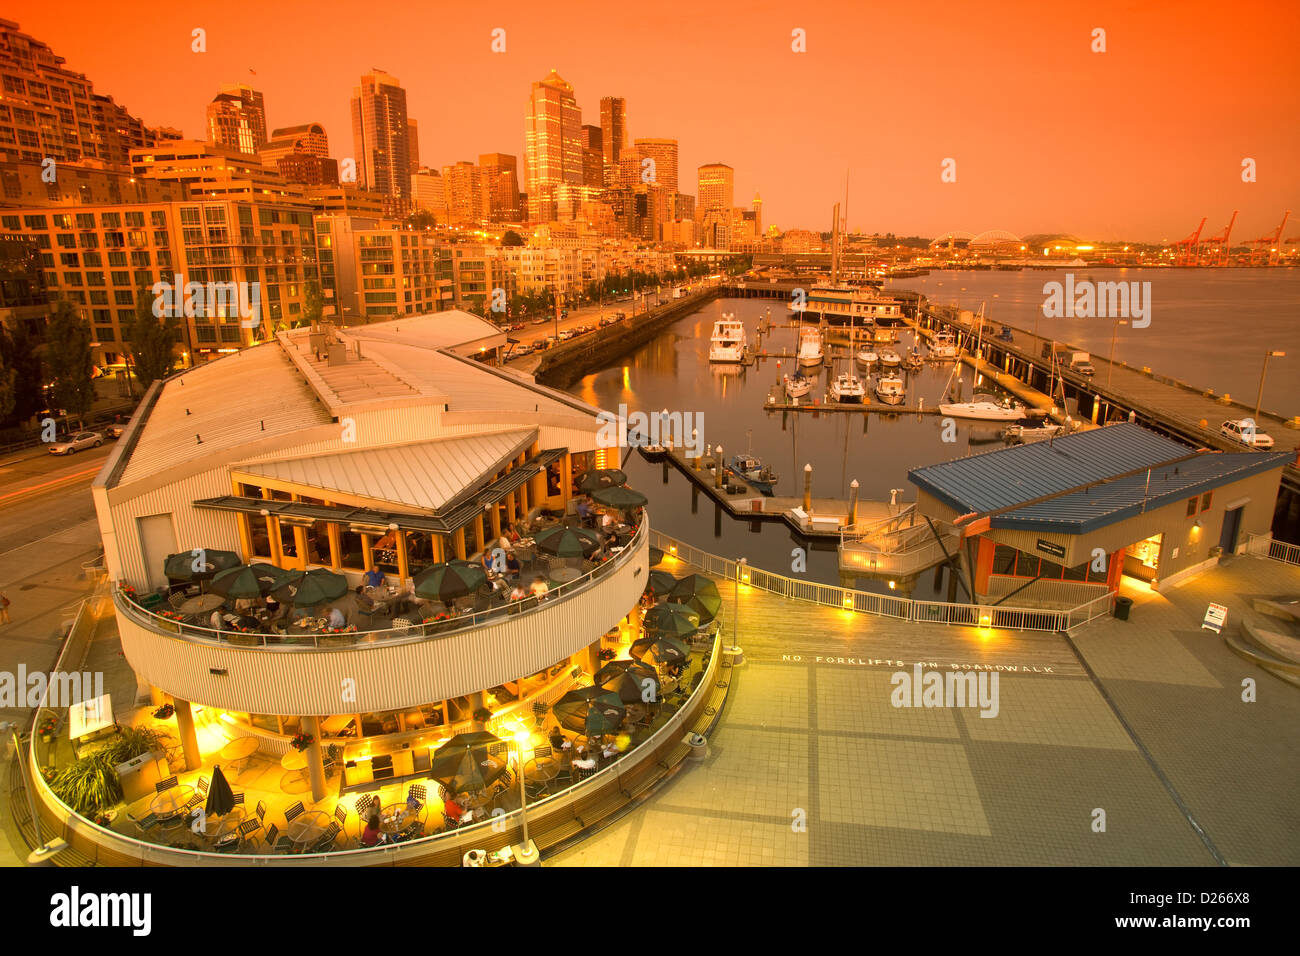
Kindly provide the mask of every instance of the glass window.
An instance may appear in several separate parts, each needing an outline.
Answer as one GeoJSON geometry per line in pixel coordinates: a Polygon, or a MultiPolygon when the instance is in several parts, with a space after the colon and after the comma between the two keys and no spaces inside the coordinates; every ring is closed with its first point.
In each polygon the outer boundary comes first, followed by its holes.
{"type": "Polygon", "coordinates": [[[1017,557],[1015,575],[1023,577],[1032,577],[1036,576],[1038,572],[1039,558],[1035,555],[1025,552],[1017,552],[1017,557]]]}
{"type": "Polygon", "coordinates": [[[1211,505],[1213,492],[1206,492],[1201,496],[1200,511],[1203,512],[1207,511],[1211,505]]]}
{"type": "Polygon", "coordinates": [[[1198,499],[1197,497],[1188,498],[1186,516],[1193,516],[1197,513],[1198,499]]]}
{"type": "Polygon", "coordinates": [[[992,569],[992,574],[1009,575],[1014,573],[1017,552],[1014,548],[1004,545],[996,545],[992,569]]]}

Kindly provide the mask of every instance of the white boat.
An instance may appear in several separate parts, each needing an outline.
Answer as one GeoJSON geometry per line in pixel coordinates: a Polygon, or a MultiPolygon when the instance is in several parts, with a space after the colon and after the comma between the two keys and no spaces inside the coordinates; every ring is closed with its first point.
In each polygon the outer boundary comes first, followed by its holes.
{"type": "Polygon", "coordinates": [[[808,394],[813,386],[813,380],[797,372],[794,376],[786,375],[783,380],[785,392],[791,398],[799,398],[808,394]]]}
{"type": "Polygon", "coordinates": [[[877,396],[883,403],[891,405],[898,405],[902,403],[905,397],[905,388],[902,378],[894,374],[885,374],[880,377],[875,386],[875,392],[877,396]]]}
{"type": "Polygon", "coordinates": [[[1003,429],[1002,434],[1003,439],[1014,444],[1032,443],[1058,437],[1066,432],[1065,426],[1056,424],[1040,426],[1013,424],[1003,429]]]}
{"type": "Polygon", "coordinates": [[[837,285],[815,286],[811,289],[803,311],[815,314],[830,324],[847,324],[881,321],[898,323],[903,320],[901,303],[881,293],[873,287],[858,287],[841,284],[837,285]]]}
{"type": "Polygon", "coordinates": [[[879,361],[879,357],[876,352],[868,349],[858,350],[856,357],[857,362],[865,367],[869,367],[875,364],[879,361]]]}
{"type": "Polygon", "coordinates": [[[1026,416],[1026,408],[1022,404],[1008,400],[999,402],[987,398],[969,402],[940,404],[939,408],[942,415],[957,418],[991,421],[1018,421],[1026,416]]]}
{"type": "Polygon", "coordinates": [[[709,361],[715,363],[739,363],[743,361],[746,343],[746,335],[743,323],[736,319],[734,314],[726,313],[714,325],[709,354],[709,361]]]}
{"type": "Polygon", "coordinates": [[[917,370],[923,367],[923,358],[918,348],[914,346],[907,354],[903,361],[905,366],[909,369],[913,370],[917,370]]]}
{"type": "Polygon", "coordinates": [[[797,361],[800,366],[817,366],[822,364],[824,359],[824,353],[821,335],[817,328],[806,327],[801,329],[797,361]]]}
{"type": "Polygon", "coordinates": [[[892,349],[884,349],[879,352],[879,361],[882,366],[888,368],[896,368],[901,365],[902,359],[898,353],[892,349]]]}
{"type": "Polygon", "coordinates": [[[841,372],[829,386],[831,398],[838,403],[862,403],[865,393],[864,384],[850,372],[841,372]]]}
{"type": "Polygon", "coordinates": [[[958,354],[956,339],[950,332],[943,331],[936,334],[930,341],[929,352],[930,357],[937,360],[948,360],[955,359],[958,354]]]}

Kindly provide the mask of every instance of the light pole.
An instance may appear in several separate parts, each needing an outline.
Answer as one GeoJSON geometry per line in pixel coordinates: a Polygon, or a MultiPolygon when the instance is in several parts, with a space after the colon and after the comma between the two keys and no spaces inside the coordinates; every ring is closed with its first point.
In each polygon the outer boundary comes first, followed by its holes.
{"type": "Polygon", "coordinates": [[[733,594],[734,611],[733,616],[733,635],[730,650],[738,656],[742,653],[739,644],[739,586],[744,570],[747,566],[747,559],[743,557],[738,559],[736,566],[736,579],[734,583],[733,594]]]}
{"type": "Polygon", "coordinates": [[[1114,362],[1114,353],[1117,334],[1119,325],[1124,325],[1128,324],[1128,320],[1120,318],[1114,322],[1108,363],[1107,386],[1110,387],[1114,362]]]}
{"type": "Polygon", "coordinates": [[[519,753],[519,781],[521,808],[522,842],[511,850],[516,860],[522,866],[540,866],[540,857],[536,847],[529,837],[527,814],[525,780],[525,756],[524,747],[530,740],[530,735],[525,731],[520,731],[514,736],[519,753]]]}
{"type": "Polygon", "coordinates": [[[1286,353],[1283,351],[1276,351],[1270,350],[1265,352],[1256,404],[1254,412],[1254,418],[1257,422],[1262,402],[1262,397],[1269,358],[1274,357],[1285,357],[1286,353]]]}
{"type": "Polygon", "coordinates": [[[23,765],[25,763],[18,725],[15,721],[7,724],[0,723],[0,732],[6,729],[10,732],[15,746],[15,755],[20,763],[20,776],[27,794],[29,811],[34,828],[35,840],[39,845],[27,856],[27,862],[30,866],[43,864],[59,852],[68,848],[67,842],[57,837],[47,841],[42,838],[41,824],[34,791],[34,781],[30,780],[23,765]]]}

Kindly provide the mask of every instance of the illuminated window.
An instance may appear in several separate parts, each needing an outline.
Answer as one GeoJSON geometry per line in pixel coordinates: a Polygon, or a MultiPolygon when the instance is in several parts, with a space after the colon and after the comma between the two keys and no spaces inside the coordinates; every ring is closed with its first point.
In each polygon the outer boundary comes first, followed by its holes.
{"type": "Polygon", "coordinates": [[[1201,496],[1200,511],[1204,512],[1210,509],[1212,498],[1212,492],[1207,492],[1201,496]]]}

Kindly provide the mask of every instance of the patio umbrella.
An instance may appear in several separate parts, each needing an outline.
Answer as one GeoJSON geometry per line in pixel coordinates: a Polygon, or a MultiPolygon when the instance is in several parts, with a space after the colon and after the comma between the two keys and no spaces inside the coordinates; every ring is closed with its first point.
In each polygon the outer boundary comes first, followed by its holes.
{"type": "Polygon", "coordinates": [[[670,601],[651,608],[646,612],[643,624],[646,631],[656,635],[664,634],[677,637],[683,637],[694,633],[700,625],[701,615],[692,607],[670,601]]]}
{"type": "Polygon", "coordinates": [[[590,493],[600,489],[625,485],[628,476],[620,469],[598,469],[586,472],[580,479],[578,483],[578,489],[583,493],[590,493]]]}
{"type": "Polygon", "coordinates": [[[618,509],[625,510],[635,507],[644,507],[648,501],[645,495],[632,489],[616,486],[599,489],[591,493],[592,499],[600,504],[618,509]]]}
{"type": "Polygon", "coordinates": [[[594,532],[585,528],[557,526],[537,532],[534,537],[537,548],[545,553],[565,558],[590,556],[601,547],[600,537],[594,532]]]}
{"type": "Polygon", "coordinates": [[[347,577],[322,568],[315,568],[305,572],[291,571],[273,593],[278,597],[284,599],[291,599],[295,607],[302,608],[312,607],[340,598],[349,591],[347,577]]]}
{"type": "Polygon", "coordinates": [[[721,606],[721,599],[716,583],[710,579],[698,574],[692,574],[680,579],[669,594],[670,601],[687,605],[700,613],[700,624],[707,624],[717,616],[721,606]]]}
{"type": "Polygon", "coordinates": [[[293,573],[268,564],[259,563],[230,568],[217,572],[212,579],[209,590],[217,594],[234,599],[250,599],[259,597],[281,585],[293,573]]]}
{"type": "Polygon", "coordinates": [[[631,651],[632,655],[647,664],[656,666],[682,664],[689,655],[689,650],[677,638],[666,635],[652,635],[640,639],[632,644],[631,651]]]}
{"type": "Polygon", "coordinates": [[[649,564],[652,567],[660,563],[663,559],[665,554],[663,550],[652,546],[649,550],[649,564]]]}
{"type": "Polygon", "coordinates": [[[483,568],[477,564],[457,559],[450,561],[432,565],[426,568],[413,578],[415,593],[418,597],[446,601],[472,594],[486,583],[487,577],[483,568]]]}
{"type": "Polygon", "coordinates": [[[205,809],[205,816],[222,816],[232,811],[235,805],[233,792],[220,766],[215,766],[211,779],[205,809]]]}
{"type": "Polygon", "coordinates": [[[659,570],[653,570],[648,573],[647,590],[652,588],[657,596],[666,596],[676,584],[676,578],[667,571],[659,570]]]}
{"type": "Polygon", "coordinates": [[[168,578],[181,581],[201,581],[208,580],[219,571],[239,566],[242,562],[240,556],[229,551],[198,548],[169,555],[165,560],[164,571],[168,578]],[[201,570],[195,570],[196,563],[201,570]],[[195,551],[201,552],[196,556],[195,551]]]}
{"type": "Polygon", "coordinates": [[[619,727],[625,715],[626,710],[618,694],[598,685],[571,690],[556,701],[551,709],[558,722],[566,729],[589,736],[610,733],[619,727]]]}
{"type": "Polygon", "coordinates": [[[488,752],[489,745],[503,743],[496,735],[485,731],[457,734],[434,753],[431,763],[430,776],[453,793],[471,792],[484,789],[506,772],[507,764],[505,757],[492,757],[488,752]],[[485,761],[494,761],[496,766],[485,766],[485,761]]]}
{"type": "Polygon", "coordinates": [[[594,677],[595,684],[617,694],[624,703],[637,703],[646,702],[645,689],[651,689],[653,693],[649,700],[657,700],[659,693],[659,677],[656,671],[648,665],[636,660],[615,660],[606,664],[597,671],[594,677]],[[648,686],[645,681],[653,682],[648,686]]]}

